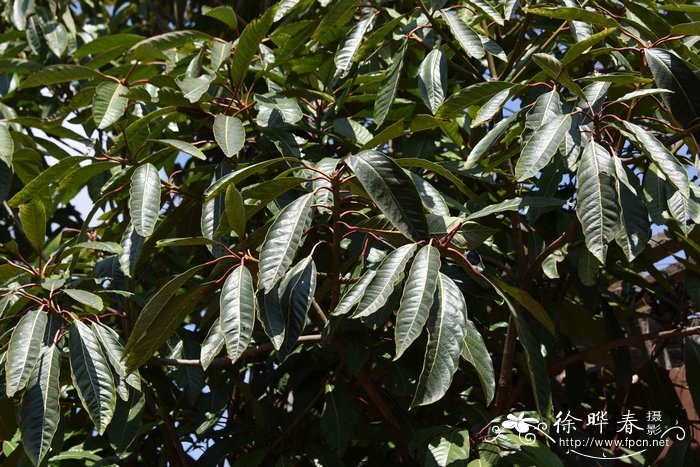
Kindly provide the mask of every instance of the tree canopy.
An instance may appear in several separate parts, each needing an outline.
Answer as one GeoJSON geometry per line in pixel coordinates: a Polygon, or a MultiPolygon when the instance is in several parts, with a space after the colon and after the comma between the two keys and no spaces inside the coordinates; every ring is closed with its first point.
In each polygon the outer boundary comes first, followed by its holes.
{"type": "MultiPolygon", "coordinates": [[[[641,315],[635,303],[644,294],[651,310],[672,309],[667,336],[699,334],[687,321],[700,297],[700,230],[700,188],[697,175],[700,128],[700,7],[691,1],[569,0],[542,3],[513,0],[288,0],[265,2],[12,0],[0,12],[0,415],[1,462],[11,465],[396,465],[585,465],[556,439],[553,423],[561,414],[606,408],[613,436],[616,421],[636,406],[659,413],[660,430],[691,426],[665,369],[651,355],[636,363],[630,356],[628,325],[641,315]],[[648,241],[662,230],[676,246],[675,262],[684,268],[684,282],[671,282],[655,263],[664,256],[648,241]],[[634,385],[646,387],[644,403],[633,402],[634,385]]],[[[692,397],[700,402],[700,345],[688,340],[684,355],[692,397]]],[[[689,465],[689,436],[663,453],[670,465],[689,465]]],[[[637,452],[632,462],[653,463],[663,451],[659,446],[637,452]]],[[[585,451],[605,458],[630,454],[619,447],[585,451]]]]}

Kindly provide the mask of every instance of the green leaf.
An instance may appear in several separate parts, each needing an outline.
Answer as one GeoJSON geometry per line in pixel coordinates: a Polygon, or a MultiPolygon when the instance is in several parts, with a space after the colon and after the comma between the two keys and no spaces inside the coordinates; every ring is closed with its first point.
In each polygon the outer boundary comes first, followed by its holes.
{"type": "Polygon", "coordinates": [[[354,172],[358,180],[381,211],[399,231],[407,237],[415,241],[427,239],[428,235],[427,223],[419,193],[408,175],[390,158],[375,150],[366,150],[346,158],[346,163],[354,172]]]}
{"type": "Polygon", "coordinates": [[[182,153],[183,153],[201,160],[206,160],[206,156],[200,149],[193,145],[189,143],[183,141],[172,139],[162,139],[156,141],[176,149],[182,153]]]}
{"type": "Polygon", "coordinates": [[[207,238],[201,237],[185,237],[183,238],[176,238],[160,240],[156,241],[156,247],[159,248],[171,247],[190,246],[206,246],[221,245],[221,243],[207,238]]]}
{"type": "Polygon", "coordinates": [[[133,45],[128,52],[130,54],[147,58],[163,58],[166,56],[160,52],[166,50],[182,46],[191,43],[196,40],[211,40],[211,36],[202,32],[194,30],[184,30],[182,31],[173,31],[150,37],[147,38],[133,45]],[[154,54],[153,51],[157,51],[158,53],[154,54]]]}
{"type": "Polygon", "coordinates": [[[312,40],[316,42],[320,39],[343,18],[346,17],[348,12],[356,7],[358,0],[338,0],[330,7],[315,30],[312,35],[312,40]]]}
{"type": "Polygon", "coordinates": [[[523,181],[533,177],[543,168],[549,163],[561,144],[562,144],[571,125],[571,115],[563,115],[549,121],[534,131],[524,146],[515,168],[515,176],[518,181],[523,181]]]}
{"type": "Polygon", "coordinates": [[[445,100],[434,115],[439,118],[456,118],[462,116],[467,108],[484,102],[501,92],[514,86],[512,83],[496,81],[489,81],[491,82],[477,83],[469,86],[452,95],[445,100]]]}
{"type": "Polygon", "coordinates": [[[310,255],[288,271],[284,278],[280,282],[279,289],[281,306],[285,323],[284,339],[278,351],[279,360],[284,360],[293,349],[304,328],[307,318],[307,314],[312,302],[316,288],[316,267],[310,255]]]}
{"type": "Polygon", "coordinates": [[[300,0],[281,0],[278,5],[273,21],[276,22],[283,18],[286,14],[298,4],[300,0]]]}
{"type": "Polygon", "coordinates": [[[618,22],[610,18],[591,11],[586,10],[582,8],[568,7],[557,7],[555,8],[524,8],[525,13],[552,18],[566,20],[580,21],[589,24],[606,28],[619,28],[618,22]]]}
{"type": "Polygon", "coordinates": [[[354,426],[359,417],[359,412],[355,402],[340,386],[334,386],[326,383],[324,404],[320,422],[320,427],[325,437],[325,441],[337,452],[341,454],[346,450],[348,443],[352,440],[354,431],[354,426]]]}
{"type": "Polygon", "coordinates": [[[387,255],[377,270],[359,302],[357,309],[351,317],[358,318],[370,316],[385,305],[408,262],[414,254],[416,248],[416,244],[408,244],[398,248],[387,255]]]}
{"type": "Polygon", "coordinates": [[[204,193],[205,197],[204,201],[207,202],[225,191],[229,185],[241,182],[251,176],[265,171],[268,167],[285,162],[298,161],[294,158],[274,158],[269,160],[268,160],[251,165],[235,171],[219,178],[206,189],[204,193]]]}
{"type": "Polygon", "coordinates": [[[700,21],[693,21],[695,22],[683,23],[674,25],[671,29],[670,34],[673,35],[691,35],[700,36],[700,21]]]}
{"type": "Polygon", "coordinates": [[[112,418],[116,404],[115,383],[109,365],[96,336],[88,326],[77,320],[71,324],[69,331],[70,362],[73,384],[77,391],[83,406],[92,420],[99,434],[103,434],[112,418]]]}
{"type": "MultiPolygon", "coordinates": [[[[700,94],[694,91],[700,88],[700,80],[684,61],[671,51],[655,48],[646,48],[644,53],[650,69],[658,88],[672,91],[672,94],[663,94],[662,99],[673,115],[686,129],[691,128],[700,118],[700,94]]],[[[700,132],[695,131],[696,138],[700,138],[700,132]]]]}
{"type": "Polygon", "coordinates": [[[469,3],[474,6],[481,11],[499,25],[502,26],[504,25],[504,20],[502,16],[496,10],[487,0],[468,0],[468,4],[469,3]]]}
{"type": "Polygon", "coordinates": [[[428,330],[428,337],[423,366],[414,397],[409,408],[430,404],[442,398],[449,388],[454,374],[457,369],[464,339],[467,316],[467,307],[462,293],[452,279],[440,272],[437,279],[437,286],[435,299],[431,308],[426,326],[428,330]]]}
{"type": "Polygon", "coordinates": [[[555,334],[555,327],[549,315],[542,305],[538,302],[526,291],[507,284],[497,279],[493,278],[490,281],[513,298],[533,315],[550,333],[555,334]]]}
{"type": "Polygon", "coordinates": [[[225,344],[229,358],[235,362],[242,354],[250,343],[254,326],[257,305],[253,280],[251,274],[245,266],[239,266],[225,279],[220,296],[220,316],[219,325],[225,344]]]}
{"type": "Polygon", "coordinates": [[[440,434],[429,441],[424,462],[421,464],[426,467],[441,467],[462,465],[468,461],[470,449],[470,441],[469,430],[445,427],[440,430],[440,434]]]}
{"type": "Polygon", "coordinates": [[[233,46],[231,42],[224,41],[220,39],[215,38],[212,42],[210,51],[211,57],[211,66],[214,71],[218,70],[224,62],[225,63],[229,59],[233,46]]]}
{"type": "Polygon", "coordinates": [[[510,89],[508,89],[498,93],[487,101],[479,110],[470,124],[471,129],[483,124],[491,120],[502,110],[504,105],[510,97],[510,89]]]}
{"type": "Polygon", "coordinates": [[[374,13],[369,13],[362,18],[350,31],[345,38],[339,45],[334,60],[336,71],[336,77],[344,77],[350,70],[353,64],[361,43],[373,21],[374,17],[374,13]]]}
{"type": "Polygon", "coordinates": [[[535,53],[532,57],[535,63],[551,78],[559,82],[581,99],[586,100],[586,97],[579,85],[574,82],[564,68],[562,62],[550,55],[545,53],[535,53]]]}
{"type": "Polygon", "coordinates": [[[532,109],[526,114],[525,128],[529,130],[536,130],[552,120],[562,116],[561,103],[560,97],[558,91],[552,91],[541,94],[537,99],[532,109]]]}
{"type": "Polygon", "coordinates": [[[337,134],[342,136],[352,142],[356,147],[363,147],[373,139],[373,136],[362,124],[350,119],[344,118],[340,118],[333,121],[333,129],[337,134]]]}
{"type": "Polygon", "coordinates": [[[7,350],[5,361],[5,381],[7,397],[12,397],[25,387],[30,378],[39,358],[47,324],[47,316],[43,309],[35,309],[27,312],[19,321],[13,330],[7,350]]]}
{"type": "Polygon", "coordinates": [[[203,369],[206,370],[210,365],[214,359],[221,351],[225,345],[224,337],[221,328],[220,319],[214,322],[203,342],[200,353],[200,361],[203,369]]]}
{"type": "Polygon", "coordinates": [[[700,205],[695,197],[684,197],[681,192],[671,192],[671,190],[666,190],[668,210],[676,221],[683,232],[687,236],[691,233],[696,224],[700,221],[700,205]]]}
{"type": "Polygon", "coordinates": [[[11,168],[14,150],[14,142],[9,131],[9,126],[4,123],[0,123],[0,162],[11,168]]]}
{"type": "Polygon", "coordinates": [[[97,322],[92,322],[92,331],[100,343],[103,350],[110,363],[118,376],[126,381],[132,387],[137,390],[141,391],[141,381],[138,372],[127,374],[123,359],[123,346],[117,333],[109,327],[97,322]]]}
{"type": "Polygon", "coordinates": [[[465,334],[461,352],[461,356],[471,364],[476,371],[481,383],[484,392],[486,405],[490,404],[495,394],[495,374],[492,359],[484,342],[483,338],[472,321],[468,319],[466,321],[465,334]]]}
{"type": "MultiPolygon", "coordinates": [[[[404,58],[407,47],[405,42],[394,56],[391,64],[384,74],[383,78],[378,91],[374,106],[374,110],[373,114],[377,127],[381,126],[385,120],[389,112],[391,106],[395,99],[404,58]]],[[[403,134],[403,123],[401,129],[403,134]]]]}
{"type": "Polygon", "coordinates": [[[128,105],[129,100],[126,96],[129,90],[126,86],[110,80],[99,84],[96,89],[93,99],[93,118],[98,129],[105,129],[120,119],[124,113],[128,105]]]}
{"type": "Polygon", "coordinates": [[[15,208],[22,204],[35,198],[44,190],[48,188],[53,183],[61,180],[75,170],[79,163],[88,159],[87,157],[73,156],[72,157],[60,160],[58,163],[49,167],[38,175],[28,183],[7,202],[9,206],[15,208]]]}
{"type": "Polygon", "coordinates": [[[97,37],[77,49],[72,56],[77,59],[81,59],[95,54],[95,56],[115,51],[124,51],[133,45],[144,39],[144,37],[136,34],[120,34],[116,33],[97,37]]]}
{"type": "Polygon", "coordinates": [[[309,228],[312,216],[313,194],[307,194],[298,198],[283,209],[270,227],[260,251],[258,287],[268,292],[283,276],[291,264],[296,252],[303,240],[302,234],[309,228]]]}
{"type": "Polygon", "coordinates": [[[254,95],[259,111],[256,119],[259,125],[263,127],[280,127],[286,124],[293,125],[303,118],[303,114],[297,102],[292,98],[275,95],[254,95]]]}
{"type": "Polygon", "coordinates": [[[258,302],[260,306],[258,318],[265,332],[276,350],[280,349],[284,341],[285,333],[285,321],[280,300],[279,287],[275,285],[270,291],[264,292],[261,290],[258,291],[258,302]]]}
{"type": "Polygon", "coordinates": [[[485,56],[484,46],[478,34],[477,34],[454,13],[447,10],[442,10],[441,15],[445,20],[454,37],[455,37],[462,48],[468,55],[476,59],[481,59],[485,56]]]}
{"type": "Polygon", "coordinates": [[[234,10],[231,6],[217,6],[219,7],[212,8],[205,12],[203,8],[202,12],[204,16],[210,17],[216,19],[229,27],[230,29],[235,30],[238,24],[236,12],[234,10]]]}
{"type": "Polygon", "coordinates": [[[142,419],[142,414],[145,404],[145,399],[143,395],[140,391],[133,389],[129,389],[129,398],[125,401],[121,399],[117,401],[113,418],[107,429],[107,433],[111,445],[118,453],[126,451],[137,435],[139,431],[143,426],[142,419]]]}
{"type": "MultiPolygon", "coordinates": [[[[561,61],[563,65],[567,65],[588,52],[590,48],[617,30],[617,28],[606,28],[606,29],[574,43],[567,51],[561,61]]],[[[582,23],[574,21],[574,25],[582,23]]]]}
{"type": "Polygon", "coordinates": [[[45,39],[50,51],[58,57],[62,57],[68,45],[68,33],[64,25],[56,21],[50,21],[46,23],[45,22],[43,30],[45,39]]]}
{"type": "Polygon", "coordinates": [[[94,309],[94,310],[101,311],[104,307],[102,299],[98,296],[90,292],[84,290],[72,289],[63,289],[64,294],[65,293],[73,299],[82,304],[94,309]]]}
{"type": "Polygon", "coordinates": [[[422,177],[412,172],[408,172],[419,193],[424,204],[427,210],[432,214],[443,216],[449,216],[449,208],[446,202],[440,193],[435,187],[422,177]]]}
{"type": "Polygon", "coordinates": [[[587,248],[600,262],[604,263],[607,252],[607,244],[613,240],[618,230],[619,214],[614,178],[615,171],[612,158],[608,151],[597,143],[591,140],[584,148],[577,174],[579,185],[577,192],[577,202],[576,213],[582,226],[587,248]]]}
{"type": "MultiPolygon", "coordinates": [[[[650,238],[650,227],[648,218],[648,214],[641,201],[641,188],[632,191],[628,186],[622,183],[618,183],[617,188],[621,210],[621,221],[622,225],[616,236],[616,241],[620,246],[630,262],[643,251],[650,238]]],[[[618,174],[618,181],[621,177],[618,174]]]]}
{"type": "Polygon", "coordinates": [[[244,29],[241,34],[232,60],[230,78],[232,83],[237,87],[240,85],[258,49],[258,46],[265,37],[273,22],[275,14],[275,8],[268,8],[264,15],[251,21],[244,29]]]}
{"type": "Polygon", "coordinates": [[[213,127],[213,131],[216,142],[227,157],[233,157],[242,149],[245,143],[245,130],[241,121],[238,118],[219,114],[215,116],[213,127]]]}
{"type": "Polygon", "coordinates": [[[160,208],[160,177],[158,173],[158,169],[150,163],[146,163],[137,167],[132,176],[129,203],[129,210],[132,223],[137,234],[143,237],[149,237],[153,232],[157,221],[160,208]]]}
{"type": "Polygon", "coordinates": [[[625,121],[625,127],[632,132],[634,144],[648,157],[654,161],[666,178],[684,197],[690,196],[689,179],[687,172],[681,164],[676,158],[658,139],[641,127],[632,123],[625,121]]]}
{"type": "MultiPolygon", "coordinates": [[[[14,0],[12,3],[11,18],[13,25],[20,31],[25,30],[27,25],[27,17],[35,12],[36,7],[35,4],[35,0],[14,0]]],[[[9,0],[6,5],[9,5],[9,0]]]]}
{"type": "Polygon", "coordinates": [[[118,255],[118,259],[120,270],[125,276],[130,278],[135,276],[137,266],[145,239],[135,231],[131,222],[130,222],[125,231],[121,241],[122,252],[118,255]]]}
{"type": "Polygon", "coordinates": [[[531,196],[531,197],[507,199],[499,203],[493,204],[467,215],[466,220],[472,220],[488,216],[494,214],[509,211],[518,211],[516,210],[532,207],[539,207],[560,206],[565,202],[560,198],[539,197],[531,196]]]}
{"type": "Polygon", "coordinates": [[[207,92],[211,84],[216,77],[214,74],[205,74],[198,76],[188,76],[184,75],[174,80],[182,92],[184,97],[191,103],[195,103],[199,101],[203,95],[207,92]]]}
{"type": "Polygon", "coordinates": [[[511,124],[517,119],[519,114],[515,113],[497,123],[491,130],[487,132],[486,136],[478,141],[474,146],[467,157],[464,164],[464,169],[467,170],[475,167],[483,155],[498,141],[510,130],[511,124]]]}
{"type": "Polygon", "coordinates": [[[26,454],[35,465],[41,465],[52,444],[61,416],[61,409],[59,400],[60,392],[60,385],[59,380],[61,351],[54,345],[36,349],[37,366],[27,387],[27,391],[22,398],[20,412],[20,429],[22,440],[26,454]]]}
{"type": "Polygon", "coordinates": [[[335,316],[346,314],[357,304],[364,295],[367,288],[378,271],[370,269],[360,278],[358,282],[354,283],[341,298],[338,304],[331,314],[335,316]]]}
{"type": "Polygon", "coordinates": [[[435,115],[438,109],[442,104],[445,98],[445,89],[447,86],[447,61],[442,51],[438,48],[430,51],[421,63],[418,72],[418,84],[421,97],[426,105],[431,111],[435,115]]]}
{"type": "Polygon", "coordinates": [[[168,306],[179,289],[204,266],[198,265],[176,276],[159,289],[149,300],[140,312],[124,350],[124,361],[128,373],[132,372],[151,357],[151,356],[169,336],[168,331],[168,321],[173,321],[172,315],[177,312],[172,305],[168,306]]]}
{"type": "Polygon", "coordinates": [[[433,303],[437,282],[437,278],[441,264],[439,250],[427,244],[417,252],[411,266],[405,285],[396,319],[395,332],[396,355],[394,360],[398,359],[420,334],[428,318],[429,312],[433,303]]]}
{"type": "Polygon", "coordinates": [[[240,238],[245,237],[246,215],[244,202],[241,194],[233,184],[227,188],[225,196],[225,213],[228,223],[240,238]]]}
{"type": "Polygon", "coordinates": [[[96,78],[102,78],[104,75],[94,69],[79,65],[60,64],[62,65],[50,65],[46,66],[32,74],[23,81],[20,87],[24,89],[35,87],[44,86],[96,78]]]}
{"type": "Polygon", "coordinates": [[[45,208],[43,203],[40,199],[36,199],[29,203],[20,205],[19,215],[23,230],[27,238],[37,253],[41,253],[44,245],[46,234],[46,221],[47,223],[45,208]]]}

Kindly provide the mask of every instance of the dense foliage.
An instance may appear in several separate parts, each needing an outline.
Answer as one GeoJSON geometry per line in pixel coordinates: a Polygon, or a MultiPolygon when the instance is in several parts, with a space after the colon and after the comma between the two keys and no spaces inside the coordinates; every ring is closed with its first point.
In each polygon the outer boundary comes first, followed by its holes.
{"type": "MultiPolygon", "coordinates": [[[[633,367],[625,342],[595,350],[607,341],[624,338],[638,292],[675,309],[674,327],[685,327],[688,296],[659,273],[647,246],[655,223],[680,245],[691,299],[698,293],[700,194],[696,173],[700,132],[699,7],[689,2],[603,0],[527,3],[516,0],[289,0],[262,2],[12,0],[0,11],[0,347],[0,439],[6,464],[146,465],[387,465],[405,462],[426,465],[574,465],[585,461],[542,436],[525,441],[513,429],[494,439],[489,429],[516,413],[551,424],[557,413],[604,406],[614,421],[627,409],[633,371],[648,386],[645,407],[663,413],[663,427],[689,424],[666,372],[651,359],[633,367]],[[584,359],[603,366],[611,378],[587,378],[584,359]],[[622,280],[621,295],[610,287],[622,280]]],[[[688,438],[671,447],[669,465],[683,465],[688,438]]],[[[688,343],[687,368],[700,369],[698,346],[688,343]]],[[[662,449],[650,449],[629,459],[633,463],[653,462],[662,449]]],[[[597,449],[597,456],[620,455],[621,451],[597,449]]]]}

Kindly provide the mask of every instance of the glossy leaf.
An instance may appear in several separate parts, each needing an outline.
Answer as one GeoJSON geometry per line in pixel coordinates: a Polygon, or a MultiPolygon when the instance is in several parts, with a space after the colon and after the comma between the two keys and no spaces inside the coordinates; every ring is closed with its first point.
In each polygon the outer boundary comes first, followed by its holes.
{"type": "Polygon", "coordinates": [[[426,326],[428,330],[428,342],[426,348],[423,366],[414,397],[410,407],[412,408],[436,402],[444,396],[452,382],[452,378],[457,368],[465,334],[467,315],[467,308],[462,293],[453,280],[440,272],[437,279],[437,286],[435,299],[431,308],[426,326]]]}
{"type": "Polygon", "coordinates": [[[30,203],[21,205],[19,211],[19,216],[24,233],[31,244],[38,253],[43,249],[46,235],[46,225],[47,221],[45,208],[43,203],[40,199],[36,199],[30,203]]]}
{"type": "Polygon", "coordinates": [[[515,168],[515,176],[518,181],[523,181],[534,176],[549,163],[561,144],[564,140],[571,124],[571,118],[569,115],[561,116],[549,121],[534,131],[532,135],[525,144],[520,157],[515,168]]]}
{"type": "Polygon", "coordinates": [[[441,264],[439,251],[434,247],[427,245],[420,249],[415,256],[406,280],[400,307],[396,318],[395,335],[396,354],[394,360],[398,359],[420,334],[428,318],[429,312],[432,305],[437,284],[437,278],[441,264]]]}
{"type": "Polygon", "coordinates": [[[478,59],[484,57],[485,53],[483,44],[477,34],[455,14],[444,9],[442,12],[442,16],[449,27],[453,35],[460,45],[469,56],[478,59]]]}
{"type": "Polygon", "coordinates": [[[20,319],[12,333],[8,346],[5,362],[5,391],[8,397],[13,397],[26,386],[32,374],[41,353],[42,344],[47,324],[47,316],[45,311],[41,309],[35,309],[29,311],[20,319]]]}
{"type": "Polygon", "coordinates": [[[287,206],[280,212],[268,231],[260,253],[258,288],[268,291],[280,280],[292,263],[296,252],[303,240],[303,234],[309,227],[311,220],[311,207],[313,200],[313,194],[307,194],[298,198],[287,206]]]}
{"type": "Polygon", "coordinates": [[[112,418],[116,404],[115,385],[111,370],[97,338],[91,329],[80,321],[74,321],[69,329],[70,364],[73,384],[77,391],[83,406],[89,415],[99,433],[103,434],[112,418]]]}
{"type": "Polygon", "coordinates": [[[174,277],[154,294],[140,312],[124,350],[124,357],[127,373],[131,373],[149,358],[170,335],[166,334],[168,315],[176,311],[167,307],[177,290],[181,287],[203,267],[198,265],[174,277]]]}
{"type": "Polygon", "coordinates": [[[251,340],[257,306],[253,281],[251,274],[245,266],[238,266],[226,279],[222,287],[220,298],[220,308],[221,312],[219,324],[224,340],[228,355],[231,360],[236,361],[246,349],[251,340]]]}
{"type": "Polygon", "coordinates": [[[353,171],[358,179],[369,195],[383,213],[401,233],[413,240],[427,239],[428,233],[427,223],[418,192],[408,175],[388,157],[374,150],[366,150],[347,158],[346,162],[353,171]]]}
{"type": "Polygon", "coordinates": [[[102,300],[99,296],[85,290],[73,289],[66,288],[62,291],[76,301],[86,306],[95,310],[100,311],[104,308],[104,304],[102,300]]]}
{"type": "Polygon", "coordinates": [[[149,237],[153,232],[157,221],[160,208],[160,178],[157,168],[150,163],[146,163],[137,167],[132,176],[129,203],[129,210],[133,226],[136,233],[143,237],[149,237]]]}
{"type": "Polygon", "coordinates": [[[363,38],[365,37],[368,29],[372,23],[374,15],[368,14],[355,24],[343,41],[340,44],[335,56],[334,61],[336,69],[336,76],[345,76],[350,70],[363,38]]]}
{"type": "Polygon", "coordinates": [[[14,150],[14,142],[12,138],[7,124],[1,123],[0,126],[0,163],[4,163],[8,167],[12,168],[12,162],[14,150]]]}
{"type": "Polygon", "coordinates": [[[513,84],[505,82],[491,81],[492,82],[479,83],[471,85],[452,95],[447,98],[435,114],[436,117],[443,118],[455,118],[461,116],[468,107],[479,104],[486,101],[501,92],[514,86],[513,84]]]}
{"type": "Polygon", "coordinates": [[[357,318],[370,316],[384,306],[394,289],[395,285],[404,269],[416,250],[416,244],[409,244],[398,248],[387,255],[381,264],[377,269],[360,300],[356,310],[352,317],[357,318]]]}
{"type": "Polygon", "coordinates": [[[259,45],[267,33],[273,22],[276,9],[272,8],[267,10],[264,15],[248,23],[241,33],[232,61],[231,68],[231,80],[237,87],[245,76],[246,72],[256,53],[259,45]]]}
{"type": "Polygon", "coordinates": [[[495,395],[496,383],[493,362],[482,336],[472,321],[468,319],[466,319],[465,334],[461,352],[461,356],[471,364],[477,372],[482,388],[484,392],[486,405],[489,405],[495,395]]]}
{"type": "Polygon", "coordinates": [[[61,418],[60,395],[60,385],[59,381],[61,352],[54,344],[36,350],[37,366],[27,386],[27,390],[22,399],[20,413],[20,423],[21,437],[25,452],[35,465],[40,465],[46,456],[50,449],[61,418]]]}
{"type": "Polygon", "coordinates": [[[335,316],[346,314],[352,310],[355,305],[357,305],[364,295],[367,288],[372,281],[377,271],[370,269],[354,284],[351,286],[341,298],[338,304],[331,314],[335,316]]]}
{"type": "Polygon", "coordinates": [[[127,374],[123,359],[123,346],[118,334],[112,328],[93,321],[91,327],[112,367],[118,376],[123,379],[132,387],[137,390],[141,390],[141,381],[138,372],[127,374]]]}
{"type": "Polygon", "coordinates": [[[425,104],[434,115],[442,104],[445,98],[445,91],[447,80],[447,64],[446,59],[442,51],[438,48],[429,52],[421,63],[418,72],[418,81],[420,94],[425,104]]]}
{"type": "Polygon", "coordinates": [[[102,83],[96,88],[93,100],[93,118],[98,129],[105,129],[120,119],[126,110],[129,101],[126,95],[129,91],[127,87],[119,83],[110,80],[102,83]]]}
{"type": "Polygon", "coordinates": [[[685,169],[671,152],[656,138],[650,133],[643,128],[630,122],[625,122],[625,127],[633,134],[635,143],[644,153],[648,157],[655,162],[668,181],[682,194],[686,197],[689,196],[689,184],[688,175],[685,169]]]}
{"type": "Polygon", "coordinates": [[[294,347],[306,324],[307,314],[312,302],[316,288],[316,266],[310,255],[290,269],[280,283],[280,299],[285,325],[284,339],[278,353],[280,360],[284,360],[294,347]]]}
{"type": "Polygon", "coordinates": [[[399,80],[401,73],[406,46],[404,44],[394,56],[391,64],[384,74],[382,82],[380,86],[374,106],[374,119],[378,128],[383,124],[395,99],[398,87],[399,80]]]}
{"type": "Polygon", "coordinates": [[[607,244],[613,240],[618,229],[619,215],[619,208],[614,183],[615,170],[611,156],[606,149],[591,140],[584,149],[577,175],[579,182],[577,193],[577,207],[576,212],[583,228],[587,248],[599,261],[604,262],[607,252],[607,244]]]}
{"type": "Polygon", "coordinates": [[[214,120],[213,129],[214,136],[219,146],[227,157],[233,157],[242,149],[245,143],[245,130],[242,123],[238,118],[224,115],[217,115],[214,120]]]}
{"type": "Polygon", "coordinates": [[[172,139],[162,139],[158,141],[158,142],[174,148],[183,153],[201,160],[206,160],[206,156],[200,149],[193,145],[183,141],[172,139]]]}
{"type": "MultiPolygon", "coordinates": [[[[687,130],[700,118],[700,95],[692,91],[700,87],[700,80],[686,64],[674,53],[663,49],[655,48],[644,49],[645,57],[658,88],[672,91],[672,94],[663,94],[662,99],[673,115],[687,130]]],[[[699,132],[695,132],[696,138],[699,132]]]]}

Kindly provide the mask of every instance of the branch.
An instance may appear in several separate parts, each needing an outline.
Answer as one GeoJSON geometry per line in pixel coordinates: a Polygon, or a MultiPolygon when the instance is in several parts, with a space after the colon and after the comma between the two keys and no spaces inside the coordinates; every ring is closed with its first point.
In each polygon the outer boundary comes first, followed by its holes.
{"type": "MultiPolygon", "coordinates": [[[[234,361],[227,357],[222,357],[216,358],[211,362],[210,367],[223,367],[232,365],[238,361],[245,360],[270,351],[274,350],[274,346],[270,343],[267,343],[245,350],[239,359],[234,361]]],[[[178,367],[201,367],[201,361],[197,359],[182,359],[162,358],[156,357],[148,360],[147,365],[173,366],[178,367]]],[[[319,343],[322,339],[321,333],[312,335],[304,335],[299,337],[297,344],[304,342],[309,343],[319,343]]]]}
{"type": "Polygon", "coordinates": [[[550,367],[550,374],[554,375],[559,373],[571,365],[578,362],[588,360],[591,358],[616,348],[626,346],[651,340],[666,339],[677,337],[683,337],[693,335],[700,334],[700,326],[694,326],[692,327],[682,328],[628,337],[608,342],[597,347],[585,350],[560,361],[550,367]]]}

